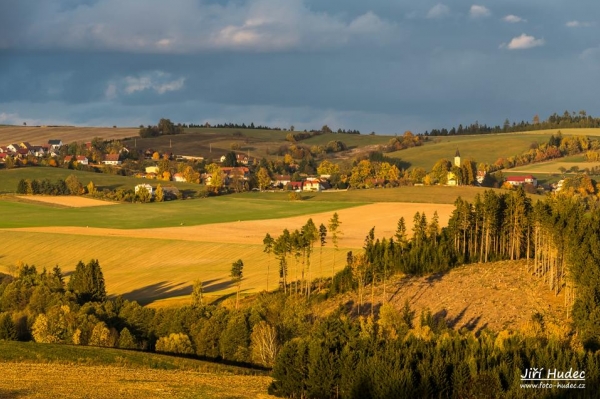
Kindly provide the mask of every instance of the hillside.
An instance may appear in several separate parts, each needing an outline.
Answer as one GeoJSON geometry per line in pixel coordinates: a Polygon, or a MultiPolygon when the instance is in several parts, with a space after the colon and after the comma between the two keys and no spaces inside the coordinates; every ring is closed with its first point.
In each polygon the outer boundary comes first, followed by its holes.
{"type": "Polygon", "coordinates": [[[70,143],[75,141],[82,142],[88,142],[96,137],[100,137],[106,140],[117,139],[138,136],[138,128],[120,128],[98,127],[47,127],[25,126],[0,126],[0,145],[7,145],[13,143],[28,142],[33,145],[41,145],[46,143],[51,139],[59,139],[66,143],[70,143]]]}
{"type": "Polygon", "coordinates": [[[143,397],[162,398],[267,398],[267,387],[271,380],[267,373],[262,371],[158,354],[104,348],[0,341],[0,393],[0,398],[46,398],[50,397],[73,398],[91,397],[98,398],[139,398],[143,397]]]}
{"type": "MultiPolygon", "coordinates": [[[[401,276],[394,276],[386,288],[388,302],[399,310],[408,302],[415,313],[417,324],[422,310],[430,310],[434,316],[445,320],[449,326],[457,330],[464,328],[479,333],[484,327],[495,331],[523,328],[535,313],[543,314],[545,320],[556,325],[563,325],[567,319],[563,294],[556,295],[542,283],[541,279],[534,278],[526,271],[527,261],[522,261],[505,261],[482,264],[465,265],[446,272],[421,277],[401,276]]],[[[357,294],[343,294],[332,301],[321,304],[320,311],[326,314],[341,305],[353,308],[356,312],[357,294]]],[[[377,284],[375,290],[375,308],[378,312],[383,300],[383,284],[377,284]]],[[[360,313],[370,314],[371,285],[365,291],[365,302],[360,313]]]]}
{"type": "Polygon", "coordinates": [[[428,170],[441,158],[452,159],[458,148],[463,159],[472,159],[478,162],[492,164],[501,157],[508,157],[520,154],[528,150],[531,144],[547,142],[551,136],[560,130],[563,135],[581,135],[596,136],[600,135],[600,129],[553,129],[547,130],[533,131],[518,133],[484,134],[480,135],[444,136],[430,137],[428,142],[420,147],[415,147],[387,154],[388,156],[398,158],[414,167],[421,167],[428,170]]]}

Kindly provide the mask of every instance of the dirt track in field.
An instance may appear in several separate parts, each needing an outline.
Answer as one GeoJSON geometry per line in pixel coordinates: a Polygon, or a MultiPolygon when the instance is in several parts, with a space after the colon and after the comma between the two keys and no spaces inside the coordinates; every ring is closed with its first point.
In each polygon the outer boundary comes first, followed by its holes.
{"type": "Polygon", "coordinates": [[[116,203],[112,202],[99,200],[77,196],[39,196],[16,196],[18,198],[28,201],[40,202],[68,207],[73,207],[77,208],[82,207],[103,206],[108,205],[115,205],[116,203]]]}
{"type": "MultiPolygon", "coordinates": [[[[191,241],[246,244],[261,244],[267,232],[275,238],[286,228],[291,231],[301,228],[310,217],[318,227],[322,222],[326,227],[334,212],[324,212],[315,214],[278,219],[246,221],[190,226],[131,230],[79,227],[43,227],[14,229],[19,231],[48,232],[60,234],[74,234],[98,236],[118,236],[136,238],[151,238],[191,241]]],[[[454,206],[449,204],[391,203],[377,203],[337,211],[341,225],[339,229],[342,233],[339,239],[339,246],[343,248],[359,248],[363,246],[365,237],[371,228],[375,226],[375,237],[390,237],[394,235],[397,227],[398,220],[403,216],[406,221],[407,231],[410,235],[413,224],[413,218],[416,212],[425,212],[429,223],[435,211],[438,211],[440,227],[446,226],[454,206]]]]}

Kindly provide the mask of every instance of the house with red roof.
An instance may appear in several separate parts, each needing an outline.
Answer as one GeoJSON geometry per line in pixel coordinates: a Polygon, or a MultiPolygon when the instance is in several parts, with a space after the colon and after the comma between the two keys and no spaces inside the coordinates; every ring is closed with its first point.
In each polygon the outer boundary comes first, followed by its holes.
{"type": "Polygon", "coordinates": [[[121,164],[120,155],[121,154],[107,154],[102,162],[107,165],[119,165],[121,164]]]}
{"type": "Polygon", "coordinates": [[[535,187],[537,187],[537,180],[534,176],[530,175],[527,175],[523,176],[510,176],[506,178],[505,182],[511,185],[512,186],[520,186],[526,184],[531,184],[535,187]]]}

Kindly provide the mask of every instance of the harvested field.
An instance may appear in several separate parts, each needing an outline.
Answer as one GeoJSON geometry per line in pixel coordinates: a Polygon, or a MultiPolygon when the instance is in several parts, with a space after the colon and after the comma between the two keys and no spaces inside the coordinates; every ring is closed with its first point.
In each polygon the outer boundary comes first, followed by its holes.
{"type": "MultiPolygon", "coordinates": [[[[291,231],[301,228],[310,217],[318,227],[322,222],[326,227],[334,212],[324,212],[315,214],[277,219],[232,222],[203,225],[131,230],[76,227],[44,227],[15,229],[18,231],[47,232],[62,234],[68,234],[138,238],[149,238],[220,243],[251,244],[260,245],[267,232],[276,237],[286,228],[291,231]]],[[[413,218],[416,212],[424,212],[430,222],[434,212],[438,212],[441,227],[445,227],[455,206],[446,204],[389,203],[376,203],[337,211],[341,223],[340,230],[343,234],[339,237],[339,246],[347,248],[359,248],[363,245],[365,236],[371,228],[375,227],[376,237],[390,237],[394,235],[399,218],[404,216],[409,236],[413,225],[413,218]]]]}
{"type": "Polygon", "coordinates": [[[22,200],[27,201],[39,202],[67,207],[72,207],[76,208],[87,207],[111,205],[115,205],[118,203],[89,198],[77,196],[37,196],[18,196],[16,197],[22,200]]]}
{"type": "Polygon", "coordinates": [[[266,394],[271,378],[266,376],[249,376],[203,373],[191,371],[142,369],[112,366],[99,366],[29,363],[4,363],[0,364],[0,398],[96,398],[100,399],[127,398],[265,398],[272,397],[266,394]]]}
{"type": "MultiPolygon", "coordinates": [[[[275,260],[263,252],[262,240],[267,232],[276,238],[284,228],[300,229],[311,216],[317,226],[321,223],[327,224],[334,211],[309,215],[269,220],[248,221],[181,227],[131,230],[77,227],[44,227],[9,229],[0,229],[3,239],[3,247],[0,251],[0,271],[7,272],[20,261],[49,269],[58,264],[66,274],[72,271],[79,260],[99,259],[104,274],[109,295],[120,294],[129,299],[134,299],[146,304],[161,299],[186,296],[190,294],[193,281],[198,278],[204,281],[206,294],[230,294],[234,289],[229,277],[232,262],[241,258],[245,263],[242,289],[244,293],[258,292],[266,288],[266,268],[270,263],[269,288],[274,289],[279,278],[275,260]]],[[[440,217],[440,225],[445,226],[453,207],[448,205],[389,203],[377,203],[337,211],[341,220],[339,250],[335,251],[329,237],[323,251],[322,268],[319,264],[319,250],[312,257],[312,278],[331,276],[332,267],[339,271],[344,265],[346,250],[362,247],[368,231],[375,225],[377,238],[393,236],[399,218],[404,215],[410,233],[414,212],[425,212],[429,219],[436,209],[440,217]]],[[[291,277],[296,275],[296,269],[290,264],[291,277]]]]}
{"type": "MultiPolygon", "coordinates": [[[[445,273],[440,273],[422,277],[395,276],[387,288],[387,298],[399,311],[408,301],[418,320],[422,310],[429,309],[434,317],[444,318],[451,328],[458,329],[465,328],[474,332],[487,328],[497,331],[505,329],[517,329],[523,327],[531,318],[534,313],[538,312],[544,315],[544,319],[560,326],[567,320],[563,294],[555,295],[540,279],[528,274],[526,261],[502,261],[484,264],[475,264],[462,266],[445,273]]],[[[326,304],[332,310],[341,303],[356,303],[356,295],[347,294],[336,303],[326,304]]],[[[383,299],[383,286],[377,286],[375,290],[376,310],[383,299]]],[[[370,301],[370,285],[366,290],[365,301],[370,301]]],[[[368,302],[363,308],[363,312],[370,313],[370,306],[368,302]]]]}
{"type": "Polygon", "coordinates": [[[68,144],[75,141],[82,142],[87,142],[96,137],[100,137],[106,140],[115,139],[122,139],[128,137],[137,137],[139,133],[139,128],[120,128],[98,127],[47,127],[25,126],[0,126],[0,145],[7,145],[11,143],[28,142],[33,145],[40,145],[45,144],[51,139],[60,139],[63,143],[68,144]]]}

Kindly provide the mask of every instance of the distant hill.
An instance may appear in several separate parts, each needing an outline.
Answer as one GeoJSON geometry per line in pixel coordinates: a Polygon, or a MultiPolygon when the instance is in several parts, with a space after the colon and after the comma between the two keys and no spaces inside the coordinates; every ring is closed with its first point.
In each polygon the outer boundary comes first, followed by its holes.
{"type": "Polygon", "coordinates": [[[5,145],[13,143],[28,142],[33,145],[41,145],[46,143],[51,139],[59,139],[66,143],[70,143],[75,141],[88,142],[97,136],[107,140],[114,139],[121,139],[138,135],[138,128],[120,128],[98,127],[43,127],[21,126],[0,126],[0,145],[5,145]]]}

